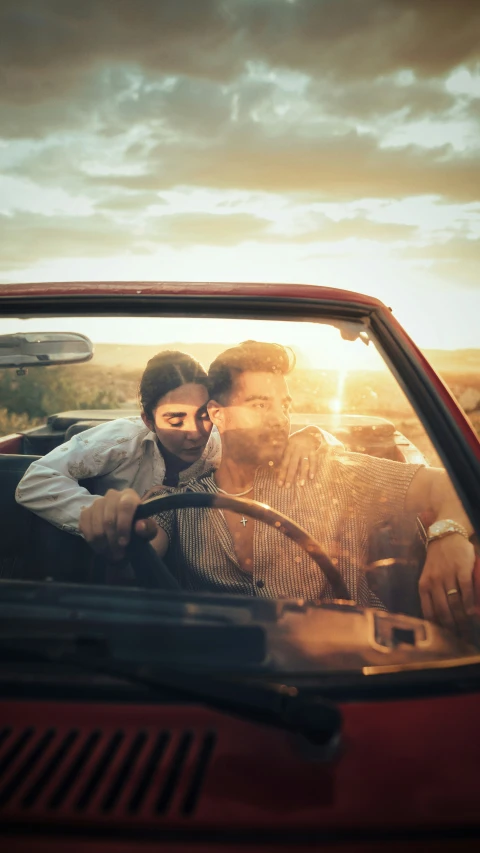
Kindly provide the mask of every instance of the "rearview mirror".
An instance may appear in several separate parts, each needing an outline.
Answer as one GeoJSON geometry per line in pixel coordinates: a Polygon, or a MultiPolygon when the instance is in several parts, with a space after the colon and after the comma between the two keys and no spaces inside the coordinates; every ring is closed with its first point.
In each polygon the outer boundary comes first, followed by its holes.
{"type": "Polygon", "coordinates": [[[0,335],[0,368],[19,367],[19,368],[83,362],[90,360],[93,356],[93,345],[89,338],[79,333],[62,332],[23,333],[4,335],[0,335]]]}

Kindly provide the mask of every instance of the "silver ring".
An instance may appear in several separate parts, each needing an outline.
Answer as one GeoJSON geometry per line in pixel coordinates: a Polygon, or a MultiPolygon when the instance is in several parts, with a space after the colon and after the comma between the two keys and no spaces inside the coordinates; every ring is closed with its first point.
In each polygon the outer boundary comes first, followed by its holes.
{"type": "Polygon", "coordinates": [[[309,461],[309,457],[303,457],[303,461],[309,461]]]}
{"type": "Polygon", "coordinates": [[[446,591],[447,596],[449,596],[459,594],[459,590],[457,588],[453,588],[446,591]]]}

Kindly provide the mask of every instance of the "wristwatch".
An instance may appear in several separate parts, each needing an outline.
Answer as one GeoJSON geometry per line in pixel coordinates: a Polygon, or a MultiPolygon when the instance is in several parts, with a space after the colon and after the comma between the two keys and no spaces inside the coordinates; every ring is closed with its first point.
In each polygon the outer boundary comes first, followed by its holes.
{"type": "Polygon", "coordinates": [[[443,520],[438,520],[428,527],[427,534],[427,545],[434,540],[440,539],[452,534],[457,533],[468,539],[470,538],[468,531],[463,525],[451,519],[441,519],[443,520]]]}

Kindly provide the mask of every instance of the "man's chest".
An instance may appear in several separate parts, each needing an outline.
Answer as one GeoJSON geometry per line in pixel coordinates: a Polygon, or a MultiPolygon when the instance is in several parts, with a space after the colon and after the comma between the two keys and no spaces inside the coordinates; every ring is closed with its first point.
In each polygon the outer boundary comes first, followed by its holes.
{"type": "Polygon", "coordinates": [[[224,510],[222,516],[228,530],[231,540],[233,550],[240,568],[244,572],[252,574],[254,567],[254,544],[255,534],[258,533],[257,527],[259,523],[254,521],[254,519],[242,513],[236,513],[224,510]]]}
{"type": "MultiPolygon", "coordinates": [[[[250,574],[274,566],[276,573],[282,565],[293,563],[299,569],[304,562],[310,564],[311,560],[301,548],[279,531],[278,516],[273,516],[271,525],[253,519],[246,514],[214,509],[196,510],[189,509],[177,512],[179,541],[187,545],[183,549],[192,558],[194,550],[202,563],[214,561],[218,564],[219,556],[223,554],[222,562],[227,562],[250,574]]],[[[256,489],[254,499],[270,506],[275,510],[298,524],[323,545],[326,552],[336,557],[346,533],[352,534],[352,514],[343,500],[329,502],[326,495],[299,487],[273,494],[267,489],[256,489]]]]}

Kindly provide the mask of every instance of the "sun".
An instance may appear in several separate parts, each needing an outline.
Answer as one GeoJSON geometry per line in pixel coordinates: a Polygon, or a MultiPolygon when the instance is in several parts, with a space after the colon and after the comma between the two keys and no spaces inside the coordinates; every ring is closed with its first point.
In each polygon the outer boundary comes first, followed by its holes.
{"type": "Polygon", "coordinates": [[[343,406],[342,405],[342,401],[339,397],[332,399],[329,403],[329,409],[335,414],[340,414],[342,411],[343,406]]]}

